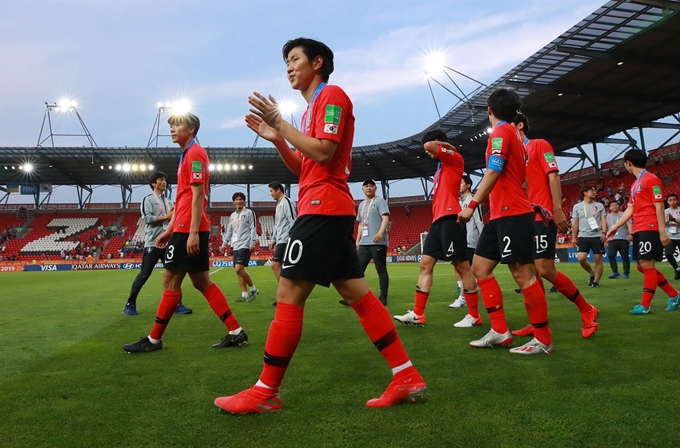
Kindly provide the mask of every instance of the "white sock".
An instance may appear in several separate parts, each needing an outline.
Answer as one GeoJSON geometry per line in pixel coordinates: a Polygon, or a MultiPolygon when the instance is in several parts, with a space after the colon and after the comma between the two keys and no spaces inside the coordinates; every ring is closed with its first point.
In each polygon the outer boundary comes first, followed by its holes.
{"type": "Polygon", "coordinates": [[[160,343],[160,340],[159,340],[152,338],[149,334],[148,338],[151,343],[155,345],[156,345],[160,343]]]}
{"type": "Polygon", "coordinates": [[[267,385],[260,380],[258,380],[256,384],[256,386],[265,388],[270,389],[276,389],[272,387],[267,385]]]}
{"type": "Polygon", "coordinates": [[[459,298],[457,299],[464,301],[465,301],[465,297],[463,295],[459,295],[459,298]]]}
{"type": "Polygon", "coordinates": [[[247,298],[248,297],[248,293],[246,292],[242,292],[242,294],[241,294],[243,298],[247,298]]]}
{"type": "Polygon", "coordinates": [[[458,280],[457,283],[458,287],[461,288],[462,288],[462,280],[458,280]]]}
{"type": "Polygon", "coordinates": [[[395,375],[401,371],[402,371],[412,366],[412,364],[410,360],[405,363],[392,369],[393,376],[394,375],[395,375]]]}
{"type": "Polygon", "coordinates": [[[254,285],[250,287],[250,291],[253,292],[257,290],[258,289],[254,286],[256,285],[254,285]]]}
{"type": "Polygon", "coordinates": [[[227,332],[229,333],[227,334],[233,335],[237,335],[241,333],[242,329],[242,327],[240,327],[235,330],[227,332]]]}

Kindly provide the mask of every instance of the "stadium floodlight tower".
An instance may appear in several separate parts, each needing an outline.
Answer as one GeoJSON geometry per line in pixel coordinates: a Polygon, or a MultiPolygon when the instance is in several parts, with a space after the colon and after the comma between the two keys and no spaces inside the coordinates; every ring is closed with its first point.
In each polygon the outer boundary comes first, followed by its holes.
{"type": "Polygon", "coordinates": [[[92,148],[94,148],[98,146],[82,118],[77,109],[77,102],[71,99],[63,98],[56,102],[45,102],[45,112],[38,139],[37,147],[44,147],[44,144],[49,140],[51,147],[55,147],[54,137],[85,137],[92,148]],[[53,127],[53,119],[52,114],[74,114],[81,129],[83,133],[55,133],[53,127]],[[44,138],[42,134],[47,134],[44,138]],[[47,123],[47,129],[44,127],[47,123]]]}
{"type": "Polygon", "coordinates": [[[179,100],[174,102],[157,102],[157,112],[153,127],[147,144],[147,148],[158,147],[158,142],[160,137],[170,137],[170,134],[164,134],[160,132],[162,121],[167,116],[175,114],[179,115],[187,113],[192,110],[192,106],[190,100],[179,100]]]}

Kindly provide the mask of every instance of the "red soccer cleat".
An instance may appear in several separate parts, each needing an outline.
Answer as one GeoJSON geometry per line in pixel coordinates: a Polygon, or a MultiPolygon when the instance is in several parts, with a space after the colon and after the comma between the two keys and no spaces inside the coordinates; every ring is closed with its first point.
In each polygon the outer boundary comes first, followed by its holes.
{"type": "Polygon", "coordinates": [[[389,407],[406,402],[414,403],[423,400],[425,392],[427,388],[424,379],[414,368],[411,373],[402,375],[397,373],[385,391],[380,397],[369,400],[365,405],[370,408],[378,408],[389,407]]]}
{"type": "Polygon", "coordinates": [[[598,328],[597,320],[599,315],[599,310],[595,306],[591,305],[591,310],[586,313],[582,313],[582,337],[587,339],[594,335],[598,328]]]}
{"type": "Polygon", "coordinates": [[[512,335],[521,337],[532,336],[534,332],[534,327],[530,324],[525,327],[521,329],[511,331],[512,335]]]}
{"type": "Polygon", "coordinates": [[[249,414],[253,414],[279,411],[281,408],[281,401],[278,395],[274,390],[257,386],[249,388],[232,396],[220,397],[215,399],[214,404],[223,411],[238,415],[249,414]]]}

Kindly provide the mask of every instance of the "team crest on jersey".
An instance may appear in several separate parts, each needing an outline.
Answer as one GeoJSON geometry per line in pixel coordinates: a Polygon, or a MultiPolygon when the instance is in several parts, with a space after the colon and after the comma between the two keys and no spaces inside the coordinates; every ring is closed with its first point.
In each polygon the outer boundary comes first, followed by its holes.
{"type": "Polygon", "coordinates": [[[654,199],[662,199],[662,194],[661,187],[657,186],[653,186],[653,189],[654,199]]]}

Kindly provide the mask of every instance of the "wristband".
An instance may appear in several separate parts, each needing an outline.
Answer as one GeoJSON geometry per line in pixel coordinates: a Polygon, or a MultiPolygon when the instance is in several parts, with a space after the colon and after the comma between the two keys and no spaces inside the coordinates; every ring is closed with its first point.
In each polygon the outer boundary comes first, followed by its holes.
{"type": "Polygon", "coordinates": [[[473,210],[474,211],[478,206],[479,205],[477,201],[473,200],[471,200],[467,207],[473,210]]]}

